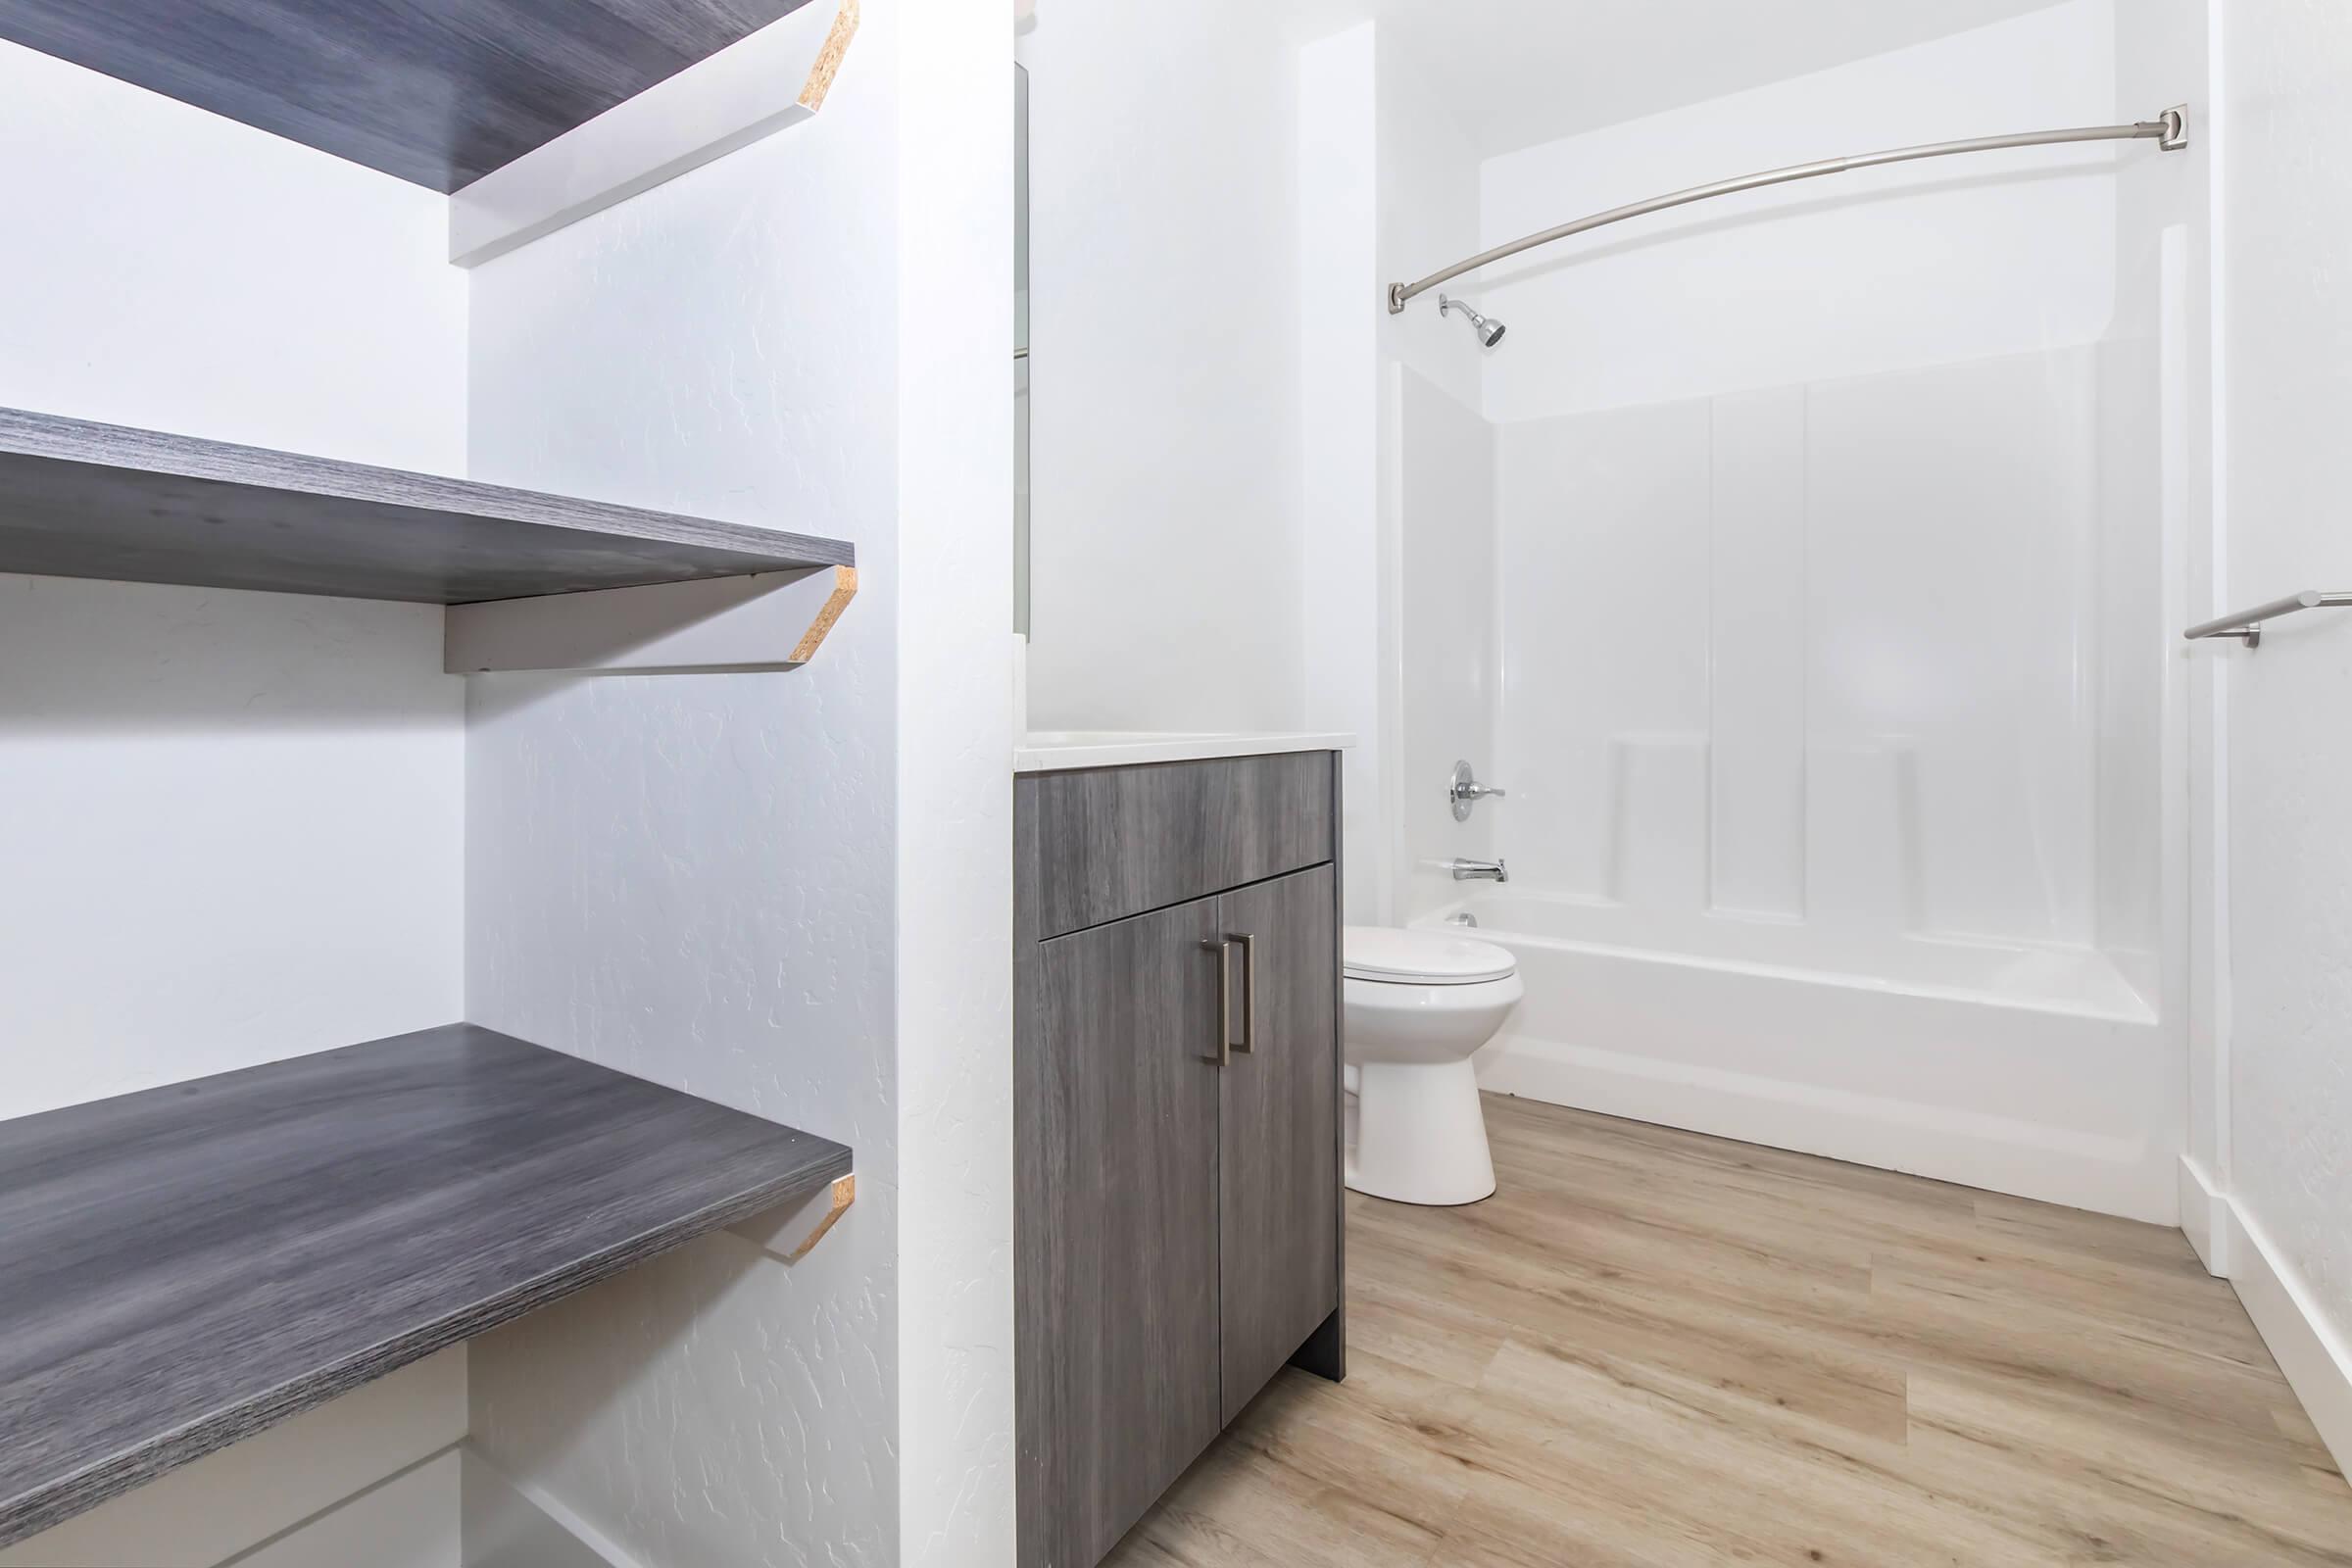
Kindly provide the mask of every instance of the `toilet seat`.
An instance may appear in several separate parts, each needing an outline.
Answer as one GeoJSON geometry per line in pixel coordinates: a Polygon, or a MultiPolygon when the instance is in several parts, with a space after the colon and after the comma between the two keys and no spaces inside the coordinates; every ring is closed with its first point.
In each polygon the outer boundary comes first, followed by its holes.
{"type": "Polygon", "coordinates": [[[1473,985],[1504,979],[1515,973],[1515,957],[1504,948],[1441,932],[1348,925],[1344,932],[1344,973],[1348,979],[1382,984],[1423,986],[1473,985]]]}

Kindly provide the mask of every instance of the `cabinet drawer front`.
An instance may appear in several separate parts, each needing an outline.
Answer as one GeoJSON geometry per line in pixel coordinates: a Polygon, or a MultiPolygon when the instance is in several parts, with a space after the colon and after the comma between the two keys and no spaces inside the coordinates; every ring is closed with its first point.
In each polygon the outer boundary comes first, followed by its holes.
{"type": "Polygon", "coordinates": [[[1038,937],[1049,938],[1331,860],[1334,841],[1332,753],[1318,752],[1025,776],[1027,853],[1036,856],[1038,937]]]}

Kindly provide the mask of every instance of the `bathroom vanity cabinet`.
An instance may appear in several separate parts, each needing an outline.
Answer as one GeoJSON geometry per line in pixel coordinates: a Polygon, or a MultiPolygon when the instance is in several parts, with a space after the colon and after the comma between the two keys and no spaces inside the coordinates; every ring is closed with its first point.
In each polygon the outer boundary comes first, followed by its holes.
{"type": "Polygon", "coordinates": [[[1340,1124],[1338,781],[1335,753],[1313,752],[1023,775],[1016,785],[1016,1272],[1019,1561],[1027,1568],[1092,1568],[1287,1361],[1335,1380],[1344,1374],[1340,1124]]]}

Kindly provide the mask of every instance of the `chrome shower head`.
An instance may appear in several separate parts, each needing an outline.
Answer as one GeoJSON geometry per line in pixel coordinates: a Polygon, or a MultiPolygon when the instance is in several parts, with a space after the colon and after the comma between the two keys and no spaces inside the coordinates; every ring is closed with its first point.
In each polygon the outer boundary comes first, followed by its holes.
{"type": "Polygon", "coordinates": [[[1493,348],[1503,338],[1506,328],[1504,323],[1481,314],[1465,303],[1440,294],[1440,308],[1442,316],[1457,310],[1464,315],[1472,324],[1482,347],[1493,348]]]}

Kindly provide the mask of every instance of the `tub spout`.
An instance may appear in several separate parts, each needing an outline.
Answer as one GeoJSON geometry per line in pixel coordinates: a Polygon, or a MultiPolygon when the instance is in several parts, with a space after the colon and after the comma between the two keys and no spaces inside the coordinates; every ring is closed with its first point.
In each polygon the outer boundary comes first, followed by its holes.
{"type": "Polygon", "coordinates": [[[1447,864],[1454,881],[1491,880],[1497,883],[1508,883],[1506,862],[1500,858],[1491,861],[1456,858],[1447,864]]]}

